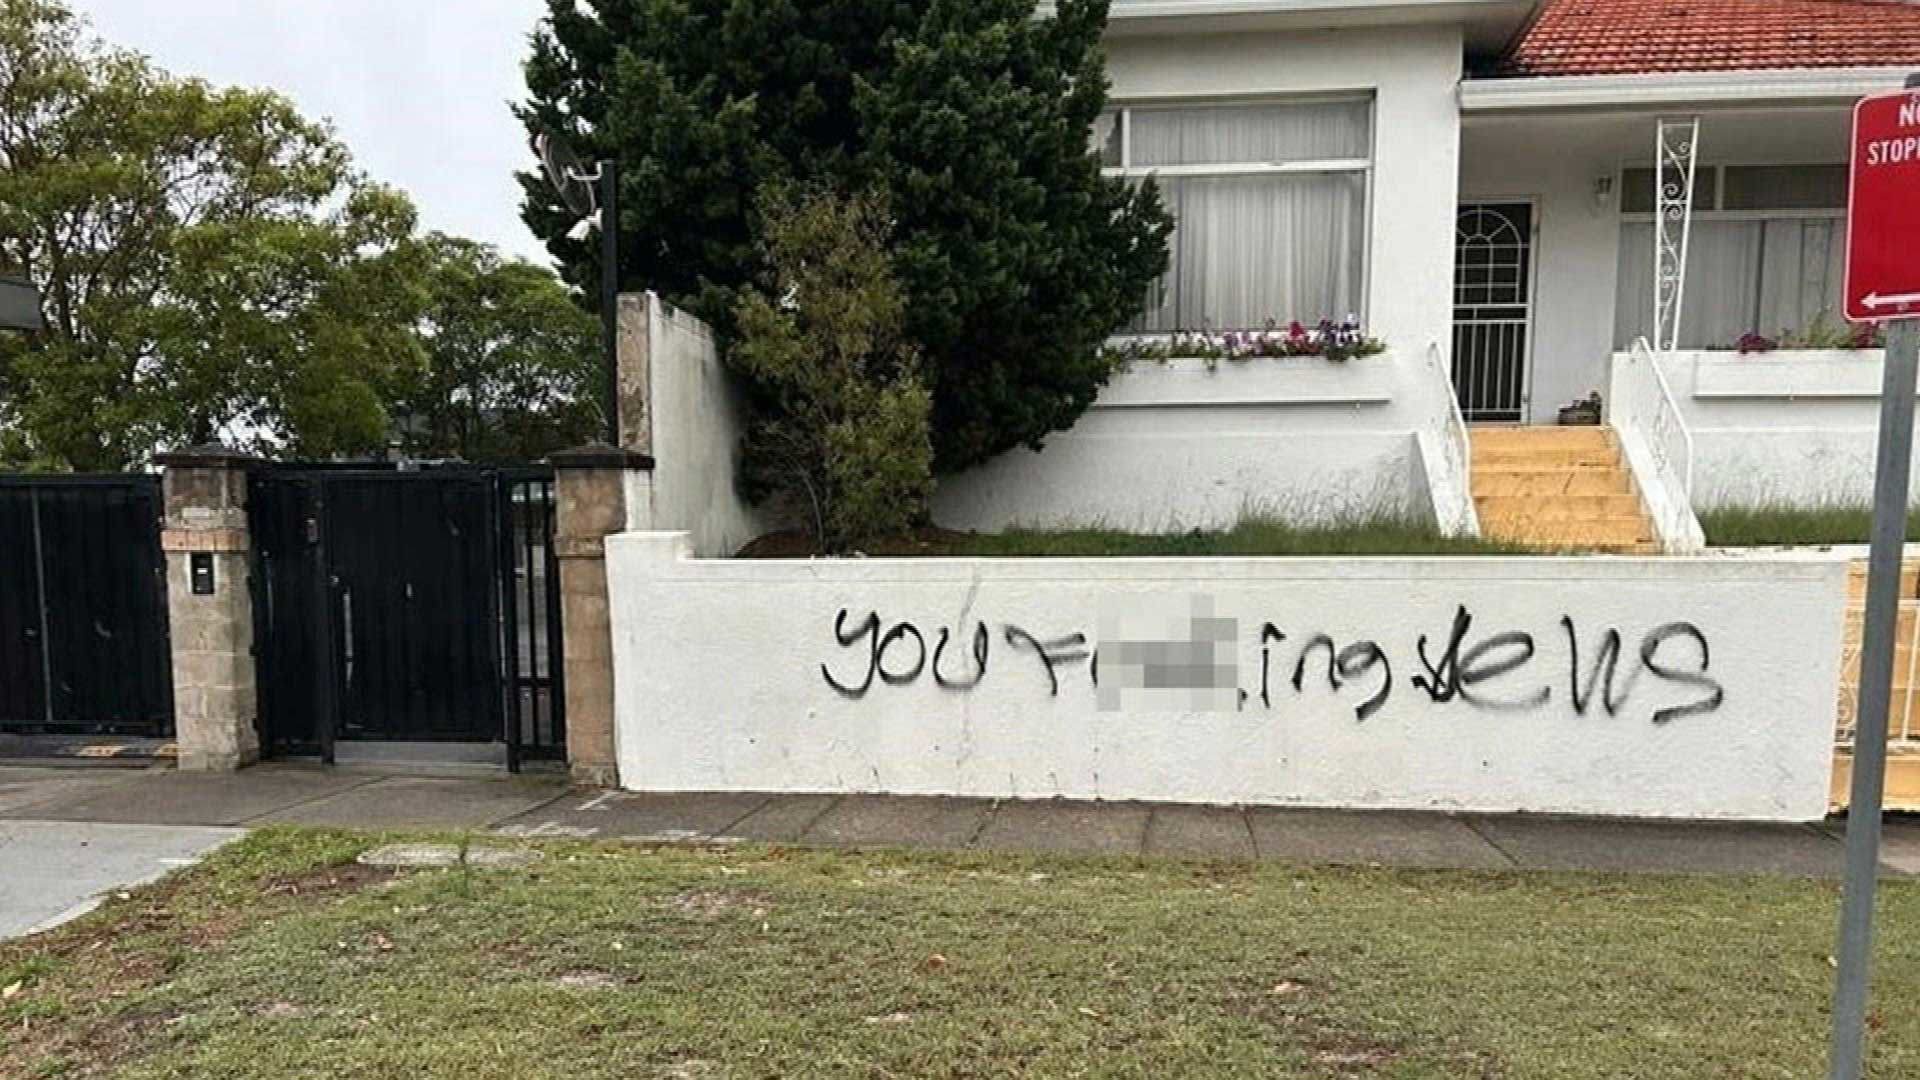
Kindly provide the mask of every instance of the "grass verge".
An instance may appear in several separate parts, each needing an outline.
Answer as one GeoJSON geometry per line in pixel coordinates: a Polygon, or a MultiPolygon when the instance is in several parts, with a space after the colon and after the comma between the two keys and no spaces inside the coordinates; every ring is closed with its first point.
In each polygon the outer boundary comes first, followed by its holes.
{"type": "MultiPolygon", "coordinates": [[[[1381,518],[1314,526],[1297,526],[1268,520],[1249,520],[1227,529],[1147,534],[1100,528],[1060,530],[1012,529],[997,533],[966,533],[931,528],[873,545],[867,554],[884,556],[1014,557],[1215,556],[1376,556],[1537,554],[1537,550],[1483,538],[1446,536],[1433,527],[1391,518],[1381,518]]],[[[761,538],[740,553],[746,557],[791,557],[812,554],[806,537],[791,532],[761,538]]]]}
{"type": "MultiPolygon", "coordinates": [[[[1721,507],[1702,512],[1699,516],[1709,546],[1813,546],[1868,543],[1872,509],[1866,505],[1836,504],[1812,507],[1765,505],[1721,507]]],[[[1910,540],[1920,540],[1920,507],[1909,511],[1906,536],[1910,540]]]]}
{"type": "MultiPolygon", "coordinates": [[[[544,860],[520,869],[378,873],[342,865],[370,838],[279,828],[256,833],[199,866],[48,935],[1,945],[0,1076],[684,1077],[773,1076],[1804,1077],[1822,1074],[1836,889],[1798,880],[1352,870],[1141,860],[546,844],[544,860]]],[[[1889,881],[1882,898],[1873,1076],[1912,1076],[1920,1061],[1920,886],[1889,881]]]]}

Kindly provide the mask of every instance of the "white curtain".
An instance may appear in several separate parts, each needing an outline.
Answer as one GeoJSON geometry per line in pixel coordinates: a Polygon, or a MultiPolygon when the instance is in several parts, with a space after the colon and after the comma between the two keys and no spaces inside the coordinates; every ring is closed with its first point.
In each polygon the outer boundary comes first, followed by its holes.
{"type": "MultiPolygon", "coordinates": [[[[1160,177],[1159,184],[1176,222],[1171,270],[1150,296],[1135,332],[1248,329],[1296,319],[1307,324],[1360,311],[1366,202],[1366,173],[1348,170],[1261,175],[1160,177]]],[[[1130,113],[1129,164],[1137,170],[1179,165],[1267,164],[1370,158],[1370,102],[1363,99],[1278,104],[1140,107],[1130,113]]]]}
{"type": "Polygon", "coordinates": [[[1370,102],[1363,99],[1300,103],[1161,107],[1137,107],[1131,110],[1130,165],[1135,168],[1180,165],[1271,163],[1318,160],[1370,158],[1370,102]]]}
{"type": "MultiPolygon", "coordinates": [[[[1683,348],[1729,348],[1747,333],[1773,337],[1803,329],[1822,314],[1836,319],[1842,285],[1843,223],[1831,218],[1694,221],[1690,238],[1679,342],[1683,348]]],[[[1653,223],[1623,223],[1616,303],[1616,346],[1626,348],[1636,337],[1652,335],[1653,223]]]]}
{"type": "Polygon", "coordinates": [[[1275,176],[1181,178],[1160,181],[1177,223],[1172,245],[1172,268],[1139,325],[1140,332],[1247,329],[1295,319],[1310,325],[1325,317],[1338,320],[1359,310],[1365,201],[1364,175],[1356,172],[1275,176]]]}

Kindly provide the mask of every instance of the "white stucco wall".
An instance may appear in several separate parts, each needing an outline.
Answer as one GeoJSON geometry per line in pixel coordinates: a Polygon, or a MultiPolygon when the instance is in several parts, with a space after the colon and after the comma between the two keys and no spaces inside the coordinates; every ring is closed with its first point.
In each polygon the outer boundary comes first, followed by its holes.
{"type": "Polygon", "coordinates": [[[945,527],[994,531],[1014,526],[1057,527],[1096,525],[1138,531],[1225,527],[1253,516],[1294,522],[1348,520],[1380,513],[1423,520],[1433,517],[1409,411],[1395,396],[1403,391],[1397,358],[1385,354],[1336,364],[1319,358],[1258,359],[1212,364],[1195,359],[1140,363],[1116,377],[1071,430],[1050,437],[1041,452],[1020,448],[978,469],[942,481],[934,501],[934,520],[945,527]]]}
{"type": "MultiPolygon", "coordinates": [[[[1532,386],[1528,415],[1534,423],[1553,423],[1558,407],[1607,386],[1609,357],[1613,351],[1620,234],[1620,171],[1652,164],[1657,111],[1466,116],[1461,129],[1459,201],[1465,202],[1532,201],[1536,220],[1532,386]],[[1607,177],[1615,187],[1604,201],[1596,198],[1596,182],[1607,177]]],[[[1760,109],[1711,109],[1701,112],[1700,161],[1715,164],[1780,164],[1845,162],[1849,112],[1841,106],[1775,107],[1760,109]]]]}
{"type": "MultiPolygon", "coordinates": [[[[1785,351],[1744,355],[1722,352],[1683,352],[1659,359],[1695,445],[1693,504],[1701,510],[1724,505],[1861,505],[1871,501],[1884,353],[1880,350],[1837,350],[1833,351],[1785,351]]],[[[1912,497],[1920,501],[1920,468],[1916,468],[1912,497]]]]}
{"type": "Polygon", "coordinates": [[[1458,26],[1426,26],[1356,30],[1116,37],[1107,42],[1114,101],[1273,99],[1294,95],[1364,92],[1374,95],[1374,150],[1364,312],[1367,330],[1389,344],[1390,353],[1340,367],[1323,362],[1252,360],[1243,372],[1223,369],[1214,381],[1239,404],[1154,404],[1140,399],[1189,393],[1173,384],[1203,382],[1180,370],[1122,374],[1074,429],[1050,436],[1041,453],[1020,449],[971,473],[946,480],[935,504],[935,520],[954,529],[998,529],[1013,523],[1147,528],[1231,525],[1248,508],[1278,509],[1294,520],[1318,521],[1384,506],[1431,513],[1414,433],[1444,421],[1445,386],[1426,369],[1431,349],[1450,350],[1452,246],[1459,145],[1457,91],[1463,46],[1458,26]]]}
{"type": "Polygon", "coordinates": [[[616,739],[621,785],[637,791],[740,790],[941,794],[1805,820],[1824,814],[1837,698],[1845,564],[1839,557],[1323,559],[698,560],[678,535],[626,533],[608,540],[616,672],[616,739]],[[1128,691],[1123,639],[1197,640],[1212,634],[1220,647],[1179,654],[1219,685],[1219,691],[1128,691]],[[1592,675],[1608,634],[1621,639],[1611,707],[1592,675]],[[1328,657],[1338,649],[1341,687],[1330,687],[1328,657]],[[1563,616],[1580,645],[1576,666],[1563,616]]]}
{"type": "Polygon", "coordinates": [[[674,308],[650,292],[623,297],[623,317],[644,319],[645,334],[623,334],[623,370],[643,373],[646,384],[643,448],[656,459],[646,496],[630,500],[634,528],[686,530],[701,555],[729,555],[770,528],[764,514],[737,495],[735,472],[743,421],[739,399],[721,362],[711,330],[696,317],[674,308]]]}

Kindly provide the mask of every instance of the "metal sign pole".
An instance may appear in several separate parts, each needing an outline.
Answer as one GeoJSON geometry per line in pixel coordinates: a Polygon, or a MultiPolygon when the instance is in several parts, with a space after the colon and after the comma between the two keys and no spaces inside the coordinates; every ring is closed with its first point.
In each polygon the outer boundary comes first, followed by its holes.
{"type": "Polygon", "coordinates": [[[619,372],[617,335],[619,276],[619,247],[618,162],[610,159],[599,163],[601,190],[599,203],[602,269],[601,293],[605,407],[608,445],[621,446],[619,407],[619,372]]]}
{"type": "Polygon", "coordinates": [[[1845,881],[1840,923],[1833,1013],[1830,1080],[1859,1080],[1863,1076],[1873,913],[1881,829],[1887,733],[1909,489],[1917,360],[1920,355],[1920,321],[1905,319],[1889,323],[1880,412],[1869,569],[1852,762],[1851,797],[1848,809],[1845,881]]]}

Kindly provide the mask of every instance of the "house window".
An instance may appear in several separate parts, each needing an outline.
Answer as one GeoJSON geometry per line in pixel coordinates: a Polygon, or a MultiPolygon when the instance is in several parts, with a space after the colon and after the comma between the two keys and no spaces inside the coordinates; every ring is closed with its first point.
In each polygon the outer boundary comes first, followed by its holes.
{"type": "Polygon", "coordinates": [[[1337,319],[1360,311],[1363,293],[1372,102],[1365,96],[1232,104],[1130,105],[1103,116],[1093,138],[1109,175],[1155,178],[1176,223],[1170,272],[1153,288],[1133,333],[1257,328],[1271,321],[1337,319]]]}
{"type": "MultiPolygon", "coordinates": [[[[1729,165],[1698,167],[1679,340],[1684,348],[1729,348],[1749,332],[1774,337],[1800,332],[1823,320],[1837,326],[1842,287],[1847,170],[1845,165],[1729,165]]],[[[1616,309],[1616,346],[1626,349],[1635,338],[1651,334],[1653,258],[1653,175],[1650,169],[1627,169],[1622,177],[1623,218],[1616,309]]]]}

